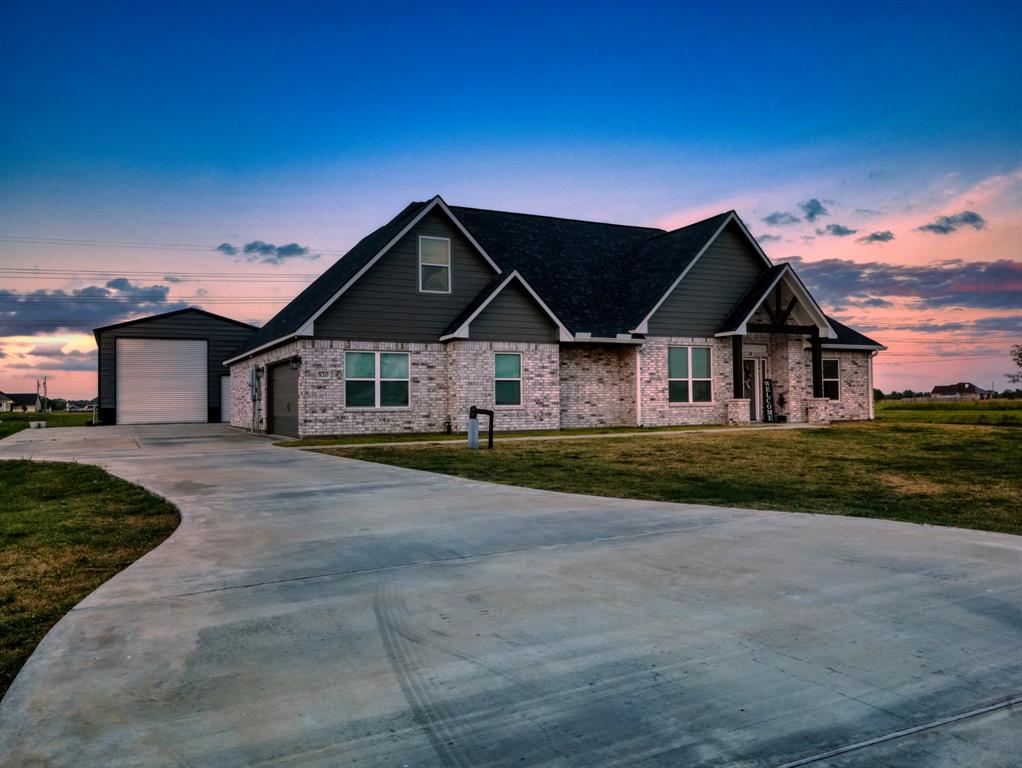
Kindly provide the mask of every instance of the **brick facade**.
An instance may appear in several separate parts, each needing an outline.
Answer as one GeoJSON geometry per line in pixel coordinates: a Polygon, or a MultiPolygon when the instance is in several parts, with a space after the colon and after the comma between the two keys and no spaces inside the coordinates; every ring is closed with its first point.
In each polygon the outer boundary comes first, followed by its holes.
{"type": "Polygon", "coordinates": [[[572,428],[602,426],[628,426],[636,424],[636,384],[635,380],[636,348],[630,345],[587,345],[563,345],[560,352],[560,428],[572,428]]]}
{"type": "MultiPolygon", "coordinates": [[[[261,398],[255,405],[255,430],[266,430],[266,365],[300,356],[298,418],[301,436],[368,433],[441,432],[450,418],[454,431],[465,431],[469,406],[494,408],[494,352],[517,352],[522,354],[522,406],[496,407],[498,430],[523,430],[632,425],[655,426],[740,423],[748,422],[748,400],[734,400],[730,338],[650,337],[641,345],[619,345],[491,342],[464,340],[442,343],[363,342],[320,339],[299,339],[231,366],[231,425],[251,429],[253,408],[249,386],[252,366],[263,368],[261,398]],[[349,409],[344,404],[344,350],[409,352],[409,408],[349,409]],[[674,405],[668,401],[667,359],[669,346],[705,346],[711,349],[712,402],[674,405]],[[636,361],[639,367],[640,403],[636,406],[636,361]]],[[[839,360],[839,400],[823,401],[812,398],[811,357],[806,339],[794,336],[749,335],[745,343],[766,349],[766,375],[774,381],[776,412],[795,422],[872,418],[871,356],[870,352],[824,350],[823,358],[839,360]]]]}

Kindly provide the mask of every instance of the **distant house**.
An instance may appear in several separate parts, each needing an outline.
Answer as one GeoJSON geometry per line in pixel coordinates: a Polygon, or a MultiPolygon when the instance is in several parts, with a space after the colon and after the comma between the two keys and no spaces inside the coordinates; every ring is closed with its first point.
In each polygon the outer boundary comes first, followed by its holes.
{"type": "Polygon", "coordinates": [[[33,413],[41,410],[41,404],[39,396],[34,393],[12,393],[6,396],[12,400],[10,410],[14,412],[28,412],[33,413]]]}
{"type": "Polygon", "coordinates": [[[992,394],[988,391],[968,382],[962,382],[955,384],[934,386],[931,392],[931,397],[937,399],[972,400],[988,399],[992,394]]]}
{"type": "Polygon", "coordinates": [[[11,412],[13,403],[11,397],[0,391],[0,412],[11,412]]]}

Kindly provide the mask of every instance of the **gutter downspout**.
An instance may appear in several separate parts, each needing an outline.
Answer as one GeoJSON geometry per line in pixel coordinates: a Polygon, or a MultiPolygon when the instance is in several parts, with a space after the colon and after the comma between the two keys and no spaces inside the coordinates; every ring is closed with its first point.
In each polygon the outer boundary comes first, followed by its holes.
{"type": "Polygon", "coordinates": [[[641,351],[644,345],[638,345],[635,349],[635,363],[636,391],[635,395],[636,399],[636,427],[643,427],[642,398],[641,367],[641,351]]]}

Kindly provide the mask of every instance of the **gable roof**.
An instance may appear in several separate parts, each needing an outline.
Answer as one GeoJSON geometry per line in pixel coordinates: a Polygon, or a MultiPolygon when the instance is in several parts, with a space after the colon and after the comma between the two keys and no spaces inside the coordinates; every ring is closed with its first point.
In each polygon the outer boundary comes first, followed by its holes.
{"type": "Polygon", "coordinates": [[[969,382],[961,382],[951,385],[937,385],[933,387],[931,394],[949,396],[963,394],[987,394],[987,391],[969,382]]]}
{"type": "Polygon", "coordinates": [[[332,304],[427,213],[439,206],[494,269],[496,276],[452,322],[443,335],[448,336],[462,327],[466,318],[497,293],[509,274],[514,273],[568,337],[616,339],[646,332],[645,323],[724,229],[731,223],[740,228],[768,270],[772,264],[734,211],[728,211],[669,232],[661,229],[447,205],[439,196],[425,202],[414,202],[380,228],[366,236],[242,345],[226,364],[299,336],[312,335],[315,319],[332,304]]]}
{"type": "Polygon", "coordinates": [[[94,336],[98,342],[100,332],[158,319],[162,319],[187,313],[199,314],[241,326],[254,331],[256,330],[256,326],[221,315],[210,312],[197,307],[187,307],[180,309],[153,315],[149,315],[100,327],[94,328],[94,336]]]}
{"type": "Polygon", "coordinates": [[[573,336],[533,289],[515,269],[495,276],[458,315],[447,327],[439,337],[440,341],[455,338],[468,338],[470,323],[483,312],[486,308],[511,282],[516,281],[520,284],[558,329],[560,341],[570,341],[573,336]]]}
{"type": "Polygon", "coordinates": [[[716,336],[722,336],[740,334],[745,334],[748,322],[774,289],[783,281],[794,295],[798,297],[800,305],[810,314],[824,338],[829,339],[838,337],[826,316],[799,278],[789,263],[771,266],[761,274],[719,327],[716,336]]]}
{"type": "Polygon", "coordinates": [[[1,391],[0,392],[0,400],[5,400],[9,401],[13,399],[5,393],[1,391]]]}
{"type": "Polygon", "coordinates": [[[826,348],[841,348],[882,351],[888,348],[876,341],[828,316],[827,319],[831,327],[837,335],[835,339],[824,339],[822,346],[826,348]]]}
{"type": "Polygon", "coordinates": [[[22,406],[36,405],[40,397],[35,393],[11,393],[7,395],[15,405],[22,406]]]}

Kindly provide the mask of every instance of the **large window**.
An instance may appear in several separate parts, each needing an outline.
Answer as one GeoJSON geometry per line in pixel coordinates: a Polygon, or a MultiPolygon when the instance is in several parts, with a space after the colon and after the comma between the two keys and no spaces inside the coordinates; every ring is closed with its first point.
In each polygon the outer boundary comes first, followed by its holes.
{"type": "Polygon", "coordinates": [[[437,293],[450,293],[451,285],[450,240],[446,238],[419,236],[419,288],[420,292],[437,293]]]}
{"type": "Polygon", "coordinates": [[[839,400],[839,361],[836,359],[824,359],[822,362],[823,393],[824,397],[834,400],[839,400]]]}
{"type": "Polygon", "coordinates": [[[345,405],[349,408],[400,408],[409,406],[409,353],[375,352],[346,352],[344,368],[345,384],[345,405]]]}
{"type": "Polygon", "coordinates": [[[699,403],[712,401],[712,391],[710,357],[710,347],[668,347],[668,383],[670,403],[699,403]]]}
{"type": "Polygon", "coordinates": [[[521,353],[495,353],[495,405],[500,406],[520,406],[522,402],[521,381],[521,353]]]}

